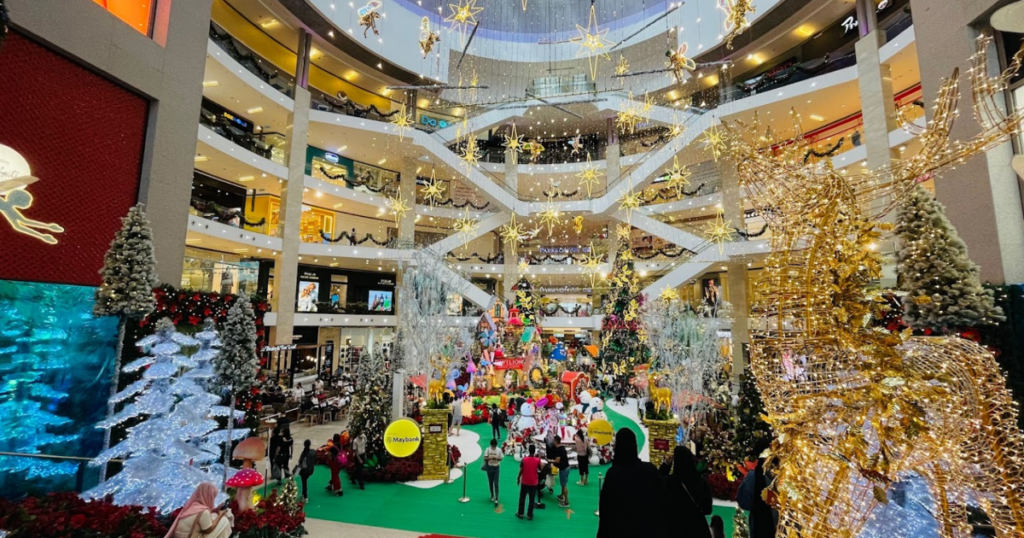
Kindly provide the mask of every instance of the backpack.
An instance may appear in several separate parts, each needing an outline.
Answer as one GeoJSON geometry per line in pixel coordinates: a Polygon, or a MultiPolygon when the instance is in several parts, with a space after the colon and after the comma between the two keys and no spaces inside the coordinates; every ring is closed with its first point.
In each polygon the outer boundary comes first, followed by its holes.
{"type": "Polygon", "coordinates": [[[315,456],[311,450],[309,451],[305,451],[300,459],[299,465],[301,472],[313,472],[315,465],[315,456]]]}

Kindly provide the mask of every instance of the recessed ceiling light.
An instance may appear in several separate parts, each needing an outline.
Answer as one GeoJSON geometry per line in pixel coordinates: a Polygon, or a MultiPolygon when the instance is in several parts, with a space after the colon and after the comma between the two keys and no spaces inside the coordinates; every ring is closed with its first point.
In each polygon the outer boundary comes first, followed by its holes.
{"type": "Polygon", "coordinates": [[[819,122],[824,121],[825,118],[819,115],[815,114],[812,114],[808,117],[811,119],[819,122]]]}
{"type": "Polygon", "coordinates": [[[247,110],[247,113],[252,114],[256,114],[264,111],[263,107],[258,106],[247,110]]]}
{"type": "Polygon", "coordinates": [[[219,86],[219,82],[215,80],[211,80],[213,81],[205,81],[202,83],[203,87],[214,87],[219,86]]]}
{"type": "Polygon", "coordinates": [[[194,159],[195,162],[205,162],[209,160],[207,156],[201,155],[196,155],[194,159]]]}
{"type": "Polygon", "coordinates": [[[238,181],[243,182],[251,181],[255,179],[253,175],[249,175],[245,176],[238,177],[238,181]]]}
{"type": "Polygon", "coordinates": [[[270,28],[278,24],[279,21],[275,19],[270,19],[260,24],[262,28],[270,28]]]}

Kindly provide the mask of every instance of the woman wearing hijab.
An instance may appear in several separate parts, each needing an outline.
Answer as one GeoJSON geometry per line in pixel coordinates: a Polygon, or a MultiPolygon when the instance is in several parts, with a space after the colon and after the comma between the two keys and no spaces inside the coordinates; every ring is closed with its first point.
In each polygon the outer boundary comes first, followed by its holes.
{"type": "Polygon", "coordinates": [[[666,500],[666,489],[658,469],[649,463],[640,461],[636,434],[631,430],[622,427],[616,434],[614,456],[601,490],[599,504],[600,518],[597,538],[619,538],[629,536],[642,536],[646,538],[667,538],[665,519],[670,508],[666,500]]]}
{"type": "Polygon", "coordinates": [[[737,494],[737,504],[743,509],[749,511],[750,538],[774,538],[777,522],[775,510],[763,500],[763,492],[767,489],[769,481],[764,469],[765,461],[761,454],[770,447],[769,441],[763,440],[756,444],[754,454],[758,457],[756,469],[748,473],[741,484],[737,494]]]}
{"type": "Polygon", "coordinates": [[[215,509],[217,496],[219,491],[215,485],[209,482],[201,482],[178,514],[164,538],[229,538],[232,533],[233,516],[229,508],[221,511],[215,509]]]}
{"type": "Polygon", "coordinates": [[[694,538],[712,538],[706,517],[712,513],[712,499],[709,487],[697,471],[693,454],[684,446],[677,446],[671,459],[664,462],[660,470],[665,479],[669,505],[674,514],[673,533],[680,531],[686,536],[694,538]],[[676,523],[679,527],[675,528],[676,523]]]}

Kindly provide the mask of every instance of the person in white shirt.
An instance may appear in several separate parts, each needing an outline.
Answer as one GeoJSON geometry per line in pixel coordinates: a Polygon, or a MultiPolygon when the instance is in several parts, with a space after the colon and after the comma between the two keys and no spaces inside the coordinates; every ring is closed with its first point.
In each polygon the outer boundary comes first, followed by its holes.
{"type": "Polygon", "coordinates": [[[487,473],[489,488],[492,502],[497,505],[499,501],[499,491],[500,463],[504,456],[503,452],[497,445],[497,440],[492,439],[489,446],[484,452],[482,469],[487,473]]]}
{"type": "Polygon", "coordinates": [[[318,377],[314,382],[313,385],[314,390],[315,394],[319,394],[323,392],[324,384],[321,378],[318,377]]]}
{"type": "Polygon", "coordinates": [[[304,391],[300,383],[297,382],[292,390],[291,398],[297,401],[301,401],[304,396],[304,391]]]}

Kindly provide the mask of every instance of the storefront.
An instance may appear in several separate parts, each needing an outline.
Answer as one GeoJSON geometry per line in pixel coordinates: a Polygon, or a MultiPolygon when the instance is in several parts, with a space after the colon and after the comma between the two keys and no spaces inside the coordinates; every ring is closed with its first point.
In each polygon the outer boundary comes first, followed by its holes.
{"type": "Polygon", "coordinates": [[[181,286],[184,289],[215,292],[223,294],[235,294],[244,293],[250,295],[259,294],[260,261],[229,254],[188,247],[186,251],[181,286]]]}
{"type": "Polygon", "coordinates": [[[355,271],[326,268],[317,266],[299,265],[299,273],[296,312],[343,313],[362,315],[395,315],[395,275],[391,273],[355,271]]]}

